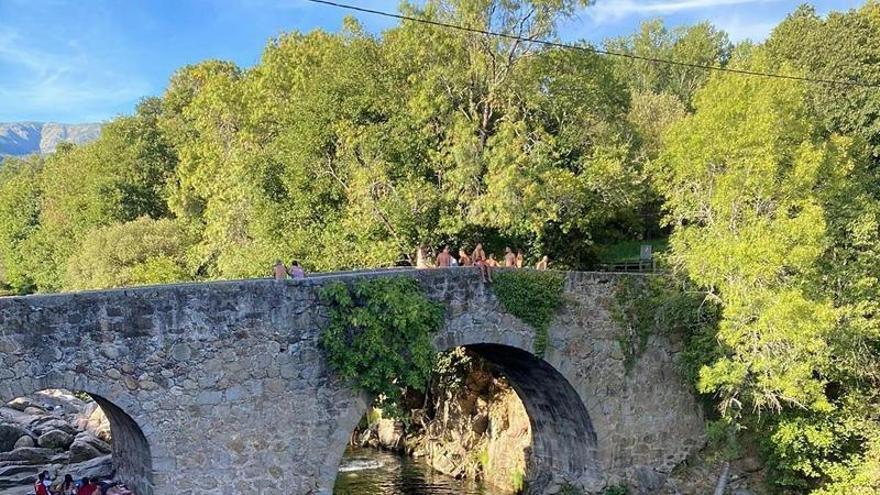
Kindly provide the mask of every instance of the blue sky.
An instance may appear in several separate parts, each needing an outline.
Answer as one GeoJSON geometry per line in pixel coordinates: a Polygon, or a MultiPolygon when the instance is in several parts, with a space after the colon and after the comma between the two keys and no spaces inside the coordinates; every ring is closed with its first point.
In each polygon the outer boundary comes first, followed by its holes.
{"type": "MultiPolygon", "coordinates": [[[[298,0],[0,0],[0,122],[30,120],[78,123],[108,120],[118,114],[130,113],[141,96],[161,94],[175,68],[209,58],[229,59],[246,68],[257,62],[266,40],[283,32],[315,29],[338,30],[347,12],[298,0]]],[[[707,20],[728,31],[734,41],[746,38],[760,40],[801,1],[779,0],[598,0],[562,27],[562,37],[567,40],[585,39],[597,43],[608,37],[631,33],[645,18],[662,17],[671,26],[707,20]]],[[[816,0],[812,2],[821,13],[858,7],[863,0],[816,0]]],[[[391,26],[394,21],[365,14],[355,16],[374,33],[391,26]]],[[[347,0],[350,4],[395,11],[399,0],[347,0]]]]}

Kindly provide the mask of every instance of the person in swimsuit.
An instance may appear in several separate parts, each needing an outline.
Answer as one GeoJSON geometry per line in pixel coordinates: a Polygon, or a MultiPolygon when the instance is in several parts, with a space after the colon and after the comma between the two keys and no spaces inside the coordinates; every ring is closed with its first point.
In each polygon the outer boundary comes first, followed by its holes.
{"type": "Polygon", "coordinates": [[[515,264],[516,268],[523,268],[524,258],[523,254],[521,250],[518,250],[516,256],[515,260],[515,264]]]}
{"type": "Polygon", "coordinates": [[[451,261],[452,257],[449,253],[449,249],[448,246],[444,246],[443,250],[441,252],[437,257],[437,266],[443,268],[447,268],[451,266],[451,261]]]}
{"type": "Polygon", "coordinates": [[[279,260],[276,260],[272,268],[272,272],[273,276],[276,281],[282,281],[286,280],[287,276],[287,270],[283,263],[279,260]]]}
{"type": "Polygon", "coordinates": [[[512,267],[516,267],[516,257],[510,247],[506,247],[505,249],[504,262],[504,266],[512,268],[512,267]]]}
{"type": "Polygon", "coordinates": [[[475,248],[472,255],[474,266],[478,267],[480,271],[482,281],[492,283],[491,271],[486,262],[486,256],[481,243],[478,243],[475,248]]]}
{"type": "Polygon", "coordinates": [[[468,256],[464,249],[460,249],[459,252],[459,266],[471,266],[472,264],[471,258],[468,256]]]}
{"type": "Polygon", "coordinates": [[[545,271],[548,269],[549,261],[548,257],[546,254],[536,265],[536,269],[538,270],[545,271]]]}

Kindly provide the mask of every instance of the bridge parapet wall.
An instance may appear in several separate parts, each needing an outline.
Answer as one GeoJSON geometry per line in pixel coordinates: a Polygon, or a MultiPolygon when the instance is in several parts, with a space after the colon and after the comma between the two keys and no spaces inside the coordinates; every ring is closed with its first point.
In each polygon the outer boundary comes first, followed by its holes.
{"type": "Polygon", "coordinates": [[[464,345],[473,346],[513,377],[512,381],[527,405],[536,435],[538,461],[557,475],[593,488],[635,471],[666,472],[702,443],[702,419],[690,391],[674,371],[678,344],[668,336],[652,336],[647,350],[631,371],[625,370],[618,340],[621,332],[609,313],[618,274],[568,273],[565,278],[567,303],[550,328],[550,345],[543,360],[533,356],[534,330],[507,313],[473,269],[436,270],[337,274],[287,282],[256,280],[177,285],[0,299],[0,401],[57,386],[91,393],[120,409],[114,435],[135,424],[144,438],[122,433],[126,449],[114,459],[143,493],[301,493],[329,494],[348,435],[368,406],[368,398],[339,382],[326,366],[318,347],[318,336],[328,317],[318,292],[327,283],[393,275],[417,276],[430,297],[447,305],[447,324],[435,340],[439,350],[464,345]]]}

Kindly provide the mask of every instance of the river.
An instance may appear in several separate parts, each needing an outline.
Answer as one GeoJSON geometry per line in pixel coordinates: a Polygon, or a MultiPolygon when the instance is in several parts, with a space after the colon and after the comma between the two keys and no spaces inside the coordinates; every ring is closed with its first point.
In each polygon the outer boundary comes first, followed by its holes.
{"type": "Polygon", "coordinates": [[[350,448],[343,457],[334,489],[334,495],[503,495],[503,492],[491,490],[476,482],[456,479],[440,474],[427,465],[409,457],[370,449],[350,448]]]}

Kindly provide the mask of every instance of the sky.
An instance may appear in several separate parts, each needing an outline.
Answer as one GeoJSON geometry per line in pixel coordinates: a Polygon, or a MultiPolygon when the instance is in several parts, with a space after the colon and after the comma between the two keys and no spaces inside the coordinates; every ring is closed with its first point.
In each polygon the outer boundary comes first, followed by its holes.
{"type": "MultiPolygon", "coordinates": [[[[21,121],[45,121],[75,123],[105,121],[121,114],[130,114],[141,97],[161,94],[174,71],[182,66],[213,58],[233,61],[243,68],[256,64],[267,41],[285,32],[319,29],[338,31],[349,12],[300,0],[0,0],[0,122],[21,121]]],[[[606,38],[632,33],[643,20],[659,17],[670,27],[707,20],[728,32],[732,40],[764,40],[775,25],[804,0],[598,0],[561,26],[560,36],[566,41],[587,40],[599,45],[606,38]]],[[[864,0],[812,0],[819,13],[858,7],[864,0]]],[[[394,20],[365,14],[354,14],[368,30],[377,33],[394,25],[394,20]]],[[[400,0],[339,0],[367,8],[395,11],[400,0]]]]}

